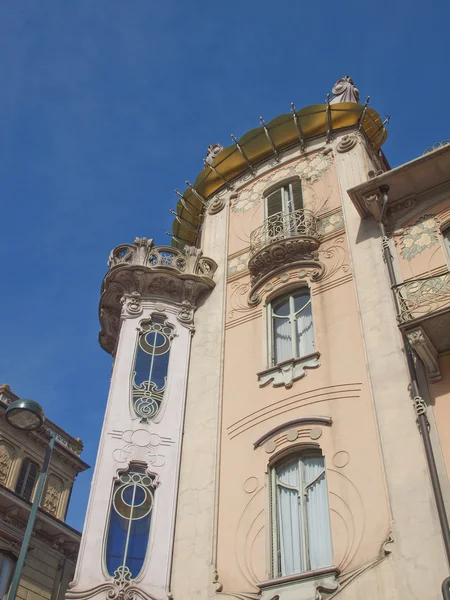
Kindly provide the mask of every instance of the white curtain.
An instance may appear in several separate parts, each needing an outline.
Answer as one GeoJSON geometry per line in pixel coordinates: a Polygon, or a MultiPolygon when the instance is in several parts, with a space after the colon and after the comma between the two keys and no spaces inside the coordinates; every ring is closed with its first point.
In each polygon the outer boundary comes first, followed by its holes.
{"type": "Polygon", "coordinates": [[[16,562],[13,558],[6,554],[0,551],[0,600],[4,598],[7,594],[12,577],[16,562]]]}
{"type": "Polygon", "coordinates": [[[277,317],[273,316],[274,338],[274,342],[275,346],[274,351],[274,364],[277,364],[285,360],[292,358],[292,332],[288,317],[277,317]]]}
{"type": "Polygon", "coordinates": [[[305,356],[314,352],[314,335],[312,319],[312,312],[311,303],[309,300],[308,303],[304,308],[302,308],[297,317],[297,329],[298,351],[298,357],[305,356]]]}
{"type": "Polygon", "coordinates": [[[300,481],[298,460],[285,466],[277,471],[279,485],[277,486],[278,490],[278,520],[279,528],[280,574],[283,576],[292,574],[302,572],[303,568],[302,551],[302,525],[298,500],[300,481]],[[282,484],[284,484],[290,487],[283,487],[282,484]]]}
{"type": "Polygon", "coordinates": [[[324,459],[320,457],[304,459],[304,474],[305,480],[304,484],[307,490],[307,500],[306,504],[308,527],[308,540],[310,564],[310,569],[317,569],[323,567],[330,566],[332,559],[332,551],[326,478],[324,470],[324,459]]]}

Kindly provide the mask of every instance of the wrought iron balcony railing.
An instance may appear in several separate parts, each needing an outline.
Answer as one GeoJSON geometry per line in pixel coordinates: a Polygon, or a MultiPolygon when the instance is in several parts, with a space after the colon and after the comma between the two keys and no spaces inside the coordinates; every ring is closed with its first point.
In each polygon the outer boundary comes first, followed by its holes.
{"type": "Polygon", "coordinates": [[[312,211],[304,209],[297,209],[291,213],[281,212],[271,216],[264,221],[262,225],[253,231],[250,236],[250,258],[263,248],[275,242],[292,238],[307,237],[316,240],[318,247],[321,237],[317,225],[317,220],[312,211]]]}
{"type": "Polygon", "coordinates": [[[431,316],[433,314],[450,308],[450,272],[445,274],[431,277],[415,279],[395,286],[394,290],[397,297],[399,310],[398,319],[400,325],[409,323],[411,321],[431,316]]]}

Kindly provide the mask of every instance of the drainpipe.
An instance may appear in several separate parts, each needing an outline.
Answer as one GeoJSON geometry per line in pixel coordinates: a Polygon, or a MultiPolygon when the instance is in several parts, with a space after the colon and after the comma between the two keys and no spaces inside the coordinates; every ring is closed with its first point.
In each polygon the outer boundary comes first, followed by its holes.
{"type": "MultiPolygon", "coordinates": [[[[450,564],[450,529],[437,470],[435,459],[430,437],[425,402],[421,397],[411,348],[405,334],[401,331],[403,344],[407,360],[410,383],[410,389],[417,416],[417,421],[423,441],[428,466],[443,539],[448,563],[450,564]]],[[[384,220],[387,210],[389,185],[382,185],[379,189],[383,196],[382,210],[379,222],[382,239],[383,256],[386,263],[395,304],[398,313],[398,303],[393,287],[397,284],[391,255],[384,225],[384,220]]],[[[450,575],[442,582],[442,592],[444,600],[450,600],[450,575]]]]}

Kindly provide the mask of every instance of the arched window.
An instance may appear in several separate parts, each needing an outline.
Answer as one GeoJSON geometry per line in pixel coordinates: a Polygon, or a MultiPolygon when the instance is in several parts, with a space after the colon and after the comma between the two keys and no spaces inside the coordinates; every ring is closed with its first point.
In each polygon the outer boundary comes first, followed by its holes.
{"type": "Polygon", "coordinates": [[[140,573],[145,559],[149,537],[152,512],[154,501],[154,480],[147,473],[145,468],[137,465],[131,465],[128,471],[120,475],[119,479],[114,486],[110,512],[105,561],[109,574],[120,580],[134,578],[140,573]]]}
{"type": "Polygon", "coordinates": [[[11,554],[0,549],[0,600],[3,600],[7,596],[14,572],[16,564],[16,558],[11,554]]]}
{"type": "Polygon", "coordinates": [[[330,566],[332,558],[332,550],[327,487],[324,457],[298,454],[275,465],[271,470],[272,523],[273,573],[274,577],[281,577],[330,566]]]}
{"type": "Polygon", "coordinates": [[[166,387],[170,350],[174,331],[172,326],[166,322],[163,316],[153,316],[151,321],[143,324],[138,340],[132,385],[132,399],[134,412],[144,423],[156,417],[160,410],[166,387]]]}
{"type": "Polygon", "coordinates": [[[271,364],[276,365],[286,360],[306,356],[314,352],[314,337],[310,291],[306,288],[275,300],[269,306],[269,312],[271,364]]]}
{"type": "Polygon", "coordinates": [[[39,469],[36,464],[28,459],[24,459],[21,466],[15,489],[16,493],[26,500],[30,501],[33,494],[35,484],[39,474],[39,469]]]}

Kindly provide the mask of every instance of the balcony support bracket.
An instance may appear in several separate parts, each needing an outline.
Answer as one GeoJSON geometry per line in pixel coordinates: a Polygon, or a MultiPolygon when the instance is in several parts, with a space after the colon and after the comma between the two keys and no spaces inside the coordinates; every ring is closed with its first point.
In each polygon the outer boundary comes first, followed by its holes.
{"type": "Polygon", "coordinates": [[[438,352],[421,326],[406,332],[409,344],[423,362],[430,380],[433,382],[439,381],[441,377],[438,358],[438,352]]]}

